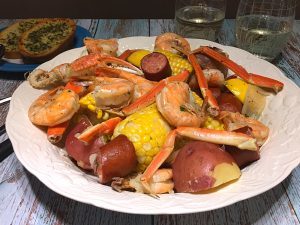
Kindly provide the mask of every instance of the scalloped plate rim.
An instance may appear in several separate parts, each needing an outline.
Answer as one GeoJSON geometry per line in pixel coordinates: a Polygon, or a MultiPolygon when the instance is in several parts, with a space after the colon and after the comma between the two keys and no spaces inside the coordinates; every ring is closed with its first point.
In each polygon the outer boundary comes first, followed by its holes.
{"type": "MultiPolygon", "coordinates": [[[[202,212],[212,210],[230,205],[243,200],[253,197],[262,193],[270,189],[278,184],[291,173],[294,168],[298,165],[300,161],[299,157],[290,164],[285,170],[280,177],[280,178],[265,186],[265,188],[247,195],[242,196],[238,199],[231,199],[231,201],[220,204],[213,206],[200,209],[198,208],[193,209],[181,207],[181,211],[172,212],[166,208],[159,208],[155,209],[151,208],[151,212],[143,210],[140,211],[134,208],[125,208],[122,206],[117,207],[116,205],[112,205],[102,201],[103,202],[94,201],[89,198],[88,199],[84,199],[80,196],[72,194],[62,190],[58,187],[53,185],[50,181],[50,178],[41,174],[33,167],[30,164],[23,156],[20,151],[19,146],[18,140],[14,139],[14,135],[12,131],[13,125],[11,118],[13,116],[13,112],[10,108],[7,118],[7,132],[12,142],[17,157],[25,167],[27,169],[45,184],[49,188],[54,191],[62,195],[81,202],[94,205],[95,206],[107,209],[126,213],[139,214],[180,214],[202,212]]],[[[289,79],[277,68],[273,64],[268,64],[277,69],[280,75],[279,76],[283,78],[286,82],[295,87],[297,87],[297,85],[289,79]]],[[[212,45],[221,46],[224,48],[231,48],[237,51],[243,51],[237,48],[229,46],[223,46],[219,44],[210,42],[212,45]]],[[[129,41],[142,38],[140,37],[130,37],[126,38],[120,39],[120,41],[129,41]]],[[[15,95],[15,92],[12,99],[12,104],[17,100],[18,96],[15,95]]],[[[197,39],[194,39],[191,41],[208,42],[210,41],[206,41],[197,39]]],[[[150,40],[156,37],[141,37],[150,40]]],[[[18,89],[23,87],[28,82],[24,82],[18,89]]],[[[244,53],[252,57],[255,57],[249,53],[244,51],[244,53]]],[[[75,51],[73,49],[61,54],[67,54],[71,51],[75,51]]],[[[136,195],[145,198],[145,195],[135,194],[136,195]]],[[[177,193],[174,195],[187,195],[185,194],[177,193]]],[[[260,60],[266,63],[266,61],[257,58],[256,60],[260,60]]],[[[55,61],[55,57],[54,59],[46,63],[48,63],[55,61]]],[[[84,50],[84,48],[80,48],[80,51],[84,50]]],[[[44,65],[42,63],[41,67],[44,65]]],[[[146,196],[147,198],[151,197],[146,196]]],[[[155,200],[159,202],[159,200],[155,200]]],[[[299,87],[298,90],[299,93],[299,87]]]]}

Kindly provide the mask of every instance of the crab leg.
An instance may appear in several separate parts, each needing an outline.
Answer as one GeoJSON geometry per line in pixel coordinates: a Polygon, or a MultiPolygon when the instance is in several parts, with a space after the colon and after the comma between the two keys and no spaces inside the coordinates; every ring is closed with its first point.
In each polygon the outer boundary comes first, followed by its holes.
{"type": "Polygon", "coordinates": [[[151,84],[157,82],[150,81],[141,76],[128,72],[124,70],[108,67],[101,67],[96,69],[96,76],[103,76],[114,77],[123,78],[132,82],[136,84],[141,83],[147,82],[151,84]]]}
{"type": "Polygon", "coordinates": [[[108,134],[113,132],[118,123],[122,121],[122,119],[118,117],[115,117],[101,123],[88,128],[80,134],[77,138],[82,141],[87,143],[91,140],[96,136],[100,134],[108,134]]]}
{"type": "Polygon", "coordinates": [[[193,51],[193,53],[200,52],[209,56],[220,62],[231,70],[237,75],[239,76],[247,82],[258,86],[261,87],[270,88],[274,90],[277,93],[282,90],[283,86],[283,83],[273,79],[264,77],[259,75],[250,74],[242,67],[223,55],[215,51],[209,47],[201,47],[193,51]]]}
{"type": "Polygon", "coordinates": [[[257,74],[249,73],[252,84],[259,84],[260,87],[268,88],[272,87],[271,88],[277,93],[283,89],[284,84],[282,82],[266,77],[257,74]]]}
{"type": "Polygon", "coordinates": [[[189,74],[190,73],[186,70],[175,76],[172,76],[160,81],[148,92],[144,95],[139,98],[133,103],[122,110],[125,115],[129,115],[132,114],[142,108],[146,107],[155,102],[156,95],[165,87],[168,82],[177,81],[184,81],[188,78],[189,74]]]}
{"type": "Polygon", "coordinates": [[[200,66],[198,63],[196,58],[194,54],[190,54],[189,53],[188,58],[193,67],[195,71],[195,74],[197,78],[198,84],[200,88],[202,94],[204,98],[207,97],[208,103],[210,107],[209,109],[211,114],[214,116],[217,116],[219,111],[219,107],[216,100],[208,86],[206,79],[200,66]]]}
{"type": "Polygon", "coordinates": [[[101,60],[101,64],[102,62],[106,64],[106,65],[111,64],[115,64],[120,65],[124,67],[128,68],[135,71],[139,74],[141,75],[142,73],[140,69],[128,62],[122,59],[110,56],[102,56],[100,60],[101,60]]]}
{"type": "Polygon", "coordinates": [[[62,123],[51,127],[48,127],[47,132],[47,137],[48,141],[54,144],[59,143],[57,142],[61,141],[63,135],[69,125],[70,121],[70,120],[67,121],[62,123]]]}
{"type": "Polygon", "coordinates": [[[202,128],[184,127],[180,127],[170,132],[167,136],[166,140],[162,148],[159,152],[153,159],[141,177],[141,182],[145,188],[149,190],[149,182],[153,175],[165,161],[169,157],[173,150],[176,137],[178,135],[191,138],[192,139],[205,141],[217,144],[223,144],[235,146],[241,149],[244,149],[257,151],[258,149],[256,142],[256,139],[249,136],[245,134],[235,132],[214,130],[202,128]]]}

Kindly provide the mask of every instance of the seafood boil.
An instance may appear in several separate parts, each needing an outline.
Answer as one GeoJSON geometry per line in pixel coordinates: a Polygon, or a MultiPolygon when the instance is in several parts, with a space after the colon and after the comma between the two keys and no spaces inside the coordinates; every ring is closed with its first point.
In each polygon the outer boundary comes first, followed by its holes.
{"type": "Polygon", "coordinates": [[[84,41],[88,54],[79,58],[72,62],[59,65],[47,71],[38,68],[29,74],[28,81],[33,88],[45,89],[45,93],[38,97],[31,105],[28,112],[29,119],[34,125],[47,127],[47,140],[54,144],[64,145],[69,157],[81,168],[96,175],[100,184],[111,186],[116,191],[133,191],[153,195],[178,192],[199,193],[207,190],[212,191],[236,181],[242,176],[241,169],[260,159],[260,152],[269,135],[269,128],[259,120],[266,104],[266,99],[269,94],[277,94],[285,86],[279,81],[246,71],[242,66],[234,62],[226,52],[215,47],[203,46],[193,49],[185,38],[173,33],[164,33],[155,38],[154,49],[128,49],[118,55],[118,39],[100,40],[88,38],[84,41]]]}

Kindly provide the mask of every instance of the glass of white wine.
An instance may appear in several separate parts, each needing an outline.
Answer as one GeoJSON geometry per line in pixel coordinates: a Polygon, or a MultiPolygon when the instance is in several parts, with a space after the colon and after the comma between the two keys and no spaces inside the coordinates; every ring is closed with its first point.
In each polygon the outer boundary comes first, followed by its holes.
{"type": "Polygon", "coordinates": [[[193,38],[197,38],[215,41],[217,38],[225,17],[226,4],[226,0],[176,0],[175,7],[175,32],[185,37],[193,38]]]}
{"type": "Polygon", "coordinates": [[[237,47],[244,49],[261,58],[270,61],[277,57],[285,46],[292,32],[295,15],[296,0],[240,0],[236,20],[236,43],[237,47]]]}

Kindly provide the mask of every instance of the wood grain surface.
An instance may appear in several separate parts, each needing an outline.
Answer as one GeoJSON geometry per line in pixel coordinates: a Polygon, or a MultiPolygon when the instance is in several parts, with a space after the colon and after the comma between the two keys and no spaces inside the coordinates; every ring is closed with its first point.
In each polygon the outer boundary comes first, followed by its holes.
{"type": "MultiPolygon", "coordinates": [[[[57,194],[49,189],[22,166],[13,153],[0,164],[0,225],[15,224],[59,224],[134,224],[157,225],[161,224],[172,225],[182,224],[191,225],[201,224],[206,225],[240,224],[281,225],[299,224],[300,212],[300,172],[299,165],[285,181],[268,191],[260,195],[224,208],[208,212],[183,215],[165,215],[153,216],[133,215],[114,212],[74,201],[57,194]]],[[[130,36],[150,36],[174,30],[173,20],[101,20],[92,22],[84,21],[77,22],[91,27],[96,38],[116,38],[130,36]]],[[[300,50],[300,21],[296,21],[292,38],[280,57],[274,62],[289,78],[300,84],[299,76],[300,72],[299,62],[300,50]]],[[[0,73],[0,97],[6,97],[14,91],[22,81],[22,76],[11,76],[0,73]]],[[[220,43],[228,45],[234,45],[234,20],[226,20],[219,38],[220,43]]],[[[5,122],[8,105],[0,106],[0,125],[5,122]]]]}

